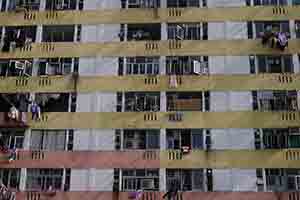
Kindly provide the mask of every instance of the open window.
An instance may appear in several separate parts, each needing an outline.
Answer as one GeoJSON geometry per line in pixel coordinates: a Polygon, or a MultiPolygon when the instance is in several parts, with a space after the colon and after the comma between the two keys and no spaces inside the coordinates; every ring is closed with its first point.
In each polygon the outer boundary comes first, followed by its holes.
{"type": "Polygon", "coordinates": [[[62,191],[64,188],[64,182],[65,184],[67,178],[69,178],[68,176],[64,177],[64,171],[66,171],[66,169],[27,169],[26,188],[27,191],[46,191],[50,188],[54,189],[55,190],[62,191]]]}
{"type": "Polygon", "coordinates": [[[203,40],[207,39],[207,24],[205,23],[191,23],[179,24],[175,24],[171,23],[173,24],[168,24],[167,27],[168,39],[171,40],[203,40]]]}
{"type": "Polygon", "coordinates": [[[0,76],[7,76],[5,77],[14,76],[30,76],[32,75],[33,61],[32,59],[17,59],[13,60],[0,60],[0,76]]]}
{"type": "Polygon", "coordinates": [[[76,10],[76,9],[81,7],[84,6],[79,4],[83,4],[83,0],[78,1],[76,0],[46,0],[46,10],[76,10]]]}
{"type": "Polygon", "coordinates": [[[288,33],[288,35],[286,36],[290,37],[290,32],[289,21],[255,21],[253,24],[256,35],[256,38],[260,38],[262,37],[261,33],[263,33],[267,30],[269,29],[273,31],[274,32],[281,32],[288,33]]]}
{"type": "Polygon", "coordinates": [[[126,169],[122,170],[122,191],[136,191],[140,189],[142,189],[148,191],[158,191],[159,189],[159,169],[126,169]]]}
{"type": "Polygon", "coordinates": [[[206,109],[203,107],[204,103],[204,93],[202,92],[167,92],[167,110],[170,111],[203,111],[206,109]]]}
{"type": "Polygon", "coordinates": [[[6,187],[7,188],[13,189],[15,190],[19,190],[20,185],[21,169],[15,168],[17,169],[12,168],[10,169],[6,169],[2,168],[4,169],[0,169],[0,183],[4,184],[6,187]]]}
{"type": "Polygon", "coordinates": [[[0,140],[1,144],[0,146],[2,145],[7,148],[12,149],[16,148],[21,149],[23,148],[24,137],[25,131],[24,129],[0,129],[0,140]]]}
{"type": "Polygon", "coordinates": [[[204,149],[203,129],[167,129],[166,132],[166,137],[167,149],[175,149],[180,150],[184,147],[188,147],[191,149],[204,149]]]}
{"type": "Polygon", "coordinates": [[[124,139],[123,148],[126,149],[159,149],[160,145],[160,131],[158,130],[143,130],[138,129],[134,130],[124,130],[124,139]]]}
{"type": "Polygon", "coordinates": [[[258,106],[258,110],[261,111],[294,111],[298,110],[297,93],[296,91],[258,91],[257,94],[257,98],[254,98],[254,100],[258,106]]]}
{"type": "Polygon", "coordinates": [[[41,112],[68,112],[69,110],[69,102],[70,94],[66,93],[37,93],[35,97],[35,101],[38,103],[41,108],[41,112]]]}
{"type": "Polygon", "coordinates": [[[143,75],[147,74],[150,75],[154,75],[159,74],[159,65],[160,67],[159,61],[159,57],[127,57],[126,60],[126,69],[125,74],[128,75],[143,75]]]}
{"type": "Polygon", "coordinates": [[[161,40],[161,24],[128,24],[127,29],[127,40],[130,41],[149,40],[161,40]]]}
{"type": "Polygon", "coordinates": [[[39,10],[40,6],[40,0],[8,0],[8,11],[17,11],[34,10],[39,10]]]}
{"type": "Polygon", "coordinates": [[[166,58],[166,73],[169,75],[204,75],[209,73],[208,62],[208,57],[206,56],[169,56],[167,57],[166,58]]]}
{"type": "Polygon", "coordinates": [[[46,59],[41,59],[39,60],[39,64],[38,75],[66,75],[71,74],[72,70],[72,66],[73,60],[72,58],[44,58],[46,59]]]}
{"type": "Polygon", "coordinates": [[[167,5],[168,9],[170,7],[201,7],[201,4],[200,4],[202,1],[202,5],[204,0],[167,0],[167,5]]]}
{"type": "Polygon", "coordinates": [[[43,29],[42,42],[72,42],[74,41],[75,29],[75,25],[45,25],[47,26],[43,26],[43,29]]]}
{"type": "Polygon", "coordinates": [[[123,0],[122,4],[125,6],[123,8],[152,8],[159,8],[160,6],[160,0],[123,0]]]}
{"type": "Polygon", "coordinates": [[[292,55],[286,55],[282,56],[257,56],[257,61],[256,59],[257,67],[256,72],[259,73],[293,73],[294,71],[294,67],[292,57],[292,55]]]}
{"type": "Polygon", "coordinates": [[[26,112],[28,111],[29,99],[29,94],[23,93],[14,94],[10,94],[0,93],[0,112],[9,112],[10,108],[13,106],[14,106],[21,112],[26,112]]]}
{"type": "Polygon", "coordinates": [[[170,190],[172,186],[176,185],[179,186],[179,190],[182,191],[205,191],[204,180],[204,170],[202,169],[167,169],[166,172],[166,186],[168,191],[170,190]]]}
{"type": "Polygon", "coordinates": [[[128,92],[126,93],[125,94],[125,111],[134,112],[152,111],[156,112],[160,110],[160,93],[158,92],[128,92]]]}

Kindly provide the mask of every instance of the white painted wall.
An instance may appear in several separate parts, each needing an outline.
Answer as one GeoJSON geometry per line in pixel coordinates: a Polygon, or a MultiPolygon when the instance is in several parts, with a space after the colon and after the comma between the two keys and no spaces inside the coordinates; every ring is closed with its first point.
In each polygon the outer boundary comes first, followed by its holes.
{"type": "MultiPolygon", "coordinates": [[[[256,191],[256,170],[243,170],[233,169],[231,170],[213,170],[214,191],[230,191],[234,190],[251,191],[256,191]]],[[[212,149],[254,149],[254,135],[252,129],[211,129],[212,145],[212,149]]],[[[229,92],[211,92],[210,95],[211,111],[243,111],[252,110],[252,97],[250,91],[236,92],[231,91],[229,92]]],[[[250,74],[250,65],[248,56],[209,56],[209,69],[211,74],[250,74]]],[[[239,22],[218,22],[214,23],[208,23],[208,40],[237,39],[247,39],[248,36],[247,31],[247,23],[239,22]]],[[[207,2],[209,7],[221,7],[242,6],[246,5],[244,0],[211,0],[207,2]]]]}
{"type": "Polygon", "coordinates": [[[121,1],[119,0],[89,0],[84,2],[84,9],[87,10],[104,9],[121,8],[121,1]]]}
{"type": "Polygon", "coordinates": [[[71,170],[71,185],[70,190],[73,191],[112,191],[113,179],[113,169],[102,170],[92,169],[74,169],[76,170],[71,170]]]}

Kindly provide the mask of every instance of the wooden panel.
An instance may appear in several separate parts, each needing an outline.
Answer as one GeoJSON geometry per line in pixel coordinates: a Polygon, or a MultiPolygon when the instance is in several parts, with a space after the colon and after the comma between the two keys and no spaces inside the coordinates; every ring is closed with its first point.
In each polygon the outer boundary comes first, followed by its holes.
{"type": "MultiPolygon", "coordinates": [[[[121,113],[113,112],[108,112],[98,113],[94,112],[88,113],[83,112],[73,113],[69,113],[65,112],[61,113],[44,113],[40,121],[30,121],[25,124],[22,124],[23,128],[26,125],[36,129],[57,129],[80,128],[84,129],[97,128],[179,128],[275,128],[298,127],[300,126],[300,112],[244,112],[182,112],[178,113],[170,112],[125,112],[121,113]]],[[[5,120],[0,120],[0,127],[7,127],[7,123],[5,120]]],[[[29,121],[31,116],[26,116],[29,121]]],[[[5,113],[0,113],[2,117],[5,113]]]]}
{"type": "Polygon", "coordinates": [[[161,168],[219,168],[230,169],[235,168],[244,169],[267,168],[299,168],[300,164],[300,150],[292,150],[258,150],[254,151],[248,150],[233,150],[199,151],[192,151],[188,154],[183,154],[179,151],[162,152],[160,158],[161,164],[161,168]]]}
{"type": "Polygon", "coordinates": [[[0,26],[8,25],[12,26],[21,25],[33,25],[46,24],[51,25],[55,24],[59,25],[66,24],[109,24],[132,23],[149,23],[172,22],[198,22],[205,21],[209,22],[218,21],[244,21],[261,20],[265,21],[272,20],[295,20],[300,19],[300,6],[290,6],[278,7],[266,6],[264,7],[261,6],[257,7],[244,7],[222,8],[190,8],[148,9],[109,9],[101,10],[79,11],[45,11],[39,12],[35,11],[14,13],[15,12],[7,13],[0,13],[0,26]]]}
{"type": "Polygon", "coordinates": [[[31,152],[19,152],[18,160],[11,162],[1,163],[1,168],[61,168],[84,169],[96,168],[97,169],[128,168],[132,169],[141,168],[202,168],[225,169],[231,169],[235,168],[242,169],[271,168],[299,168],[300,164],[300,150],[294,149],[284,149],[282,150],[215,150],[207,151],[203,150],[193,151],[187,154],[183,154],[179,151],[175,150],[165,151],[152,151],[94,151],[52,152],[35,151],[31,152]]]}
{"type": "Polygon", "coordinates": [[[56,76],[40,77],[18,78],[11,77],[3,78],[5,77],[0,78],[0,93],[33,92],[74,92],[76,87],[78,92],[112,91],[202,91],[206,90],[213,91],[238,91],[261,90],[298,90],[300,86],[300,75],[298,74],[248,74],[244,75],[212,75],[190,76],[178,76],[181,80],[176,89],[169,86],[169,76],[157,76],[153,77],[143,76],[100,76],[78,77],[77,86],[75,86],[73,76],[56,76]]]}
{"type": "Polygon", "coordinates": [[[120,57],[129,56],[181,56],[187,55],[193,56],[206,55],[210,56],[225,55],[248,55],[252,54],[259,55],[279,55],[296,54],[300,53],[300,39],[293,39],[289,41],[289,46],[285,51],[263,46],[260,40],[242,40],[238,39],[236,40],[224,40],[186,41],[158,41],[156,42],[152,41],[122,42],[92,43],[77,43],[65,42],[32,44],[32,49],[17,49],[13,52],[7,53],[0,52],[0,59],[17,58],[41,58],[87,57],[100,55],[105,56],[122,56],[120,57]]]}

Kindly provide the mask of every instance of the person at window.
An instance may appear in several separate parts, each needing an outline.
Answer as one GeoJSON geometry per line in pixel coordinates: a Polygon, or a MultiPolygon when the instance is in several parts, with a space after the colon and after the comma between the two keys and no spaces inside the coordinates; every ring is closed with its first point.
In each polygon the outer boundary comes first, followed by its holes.
{"type": "Polygon", "coordinates": [[[271,47],[273,47],[275,43],[275,33],[272,28],[271,26],[268,26],[264,32],[265,33],[261,33],[262,37],[262,43],[263,45],[267,45],[269,42],[271,45],[271,47]]]}
{"type": "Polygon", "coordinates": [[[172,187],[167,191],[167,193],[163,195],[163,199],[166,199],[167,197],[167,200],[176,200],[176,199],[178,192],[178,183],[174,183],[170,186],[172,187]]]}
{"type": "Polygon", "coordinates": [[[34,101],[33,101],[31,106],[32,120],[40,120],[41,112],[40,106],[34,101]]]}
{"type": "Polygon", "coordinates": [[[10,37],[9,39],[9,34],[5,34],[4,37],[3,41],[2,52],[9,52],[10,48],[10,39],[9,41],[10,37]]]}
{"type": "Polygon", "coordinates": [[[18,119],[19,121],[19,112],[15,106],[13,106],[10,108],[10,112],[8,114],[9,119],[17,121],[18,119]]]}
{"type": "Polygon", "coordinates": [[[287,34],[283,32],[280,32],[276,34],[276,47],[283,51],[288,45],[288,41],[287,34]]]}
{"type": "Polygon", "coordinates": [[[9,162],[11,162],[17,159],[17,149],[15,148],[11,150],[9,158],[9,162]]]}

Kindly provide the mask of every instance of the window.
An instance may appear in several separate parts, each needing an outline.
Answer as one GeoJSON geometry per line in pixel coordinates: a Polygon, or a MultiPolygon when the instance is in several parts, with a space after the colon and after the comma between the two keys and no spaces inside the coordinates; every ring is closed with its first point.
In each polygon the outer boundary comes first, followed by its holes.
{"type": "Polygon", "coordinates": [[[125,94],[125,111],[139,112],[144,111],[152,111],[156,112],[160,110],[160,93],[158,92],[149,92],[145,93],[141,92],[128,92],[126,93],[125,94]]]}
{"type": "Polygon", "coordinates": [[[179,190],[184,191],[204,191],[204,176],[203,169],[167,169],[166,172],[166,178],[167,190],[169,190],[174,184],[179,186],[179,190]]]}
{"type": "Polygon", "coordinates": [[[13,60],[0,60],[0,76],[7,76],[5,77],[14,76],[27,76],[27,77],[32,75],[33,61],[32,59],[28,59],[24,60],[20,59],[17,59],[13,60]]]}
{"type": "Polygon", "coordinates": [[[71,73],[72,71],[72,58],[48,58],[46,59],[40,59],[39,62],[39,66],[38,75],[66,75],[71,73]]]}
{"type": "Polygon", "coordinates": [[[40,0],[29,0],[23,1],[11,0],[7,0],[9,1],[8,8],[9,12],[11,10],[19,10],[23,8],[23,9],[27,8],[26,9],[34,10],[38,10],[40,6],[40,0]]]}
{"type": "Polygon", "coordinates": [[[159,74],[159,57],[127,57],[126,60],[126,73],[127,75],[136,74],[140,74],[138,75],[145,74],[152,75],[159,74]]]}
{"type": "Polygon", "coordinates": [[[62,190],[64,181],[63,178],[64,169],[27,169],[26,189],[28,190],[39,191],[47,190],[51,185],[53,189],[58,190],[62,190]]]}
{"type": "Polygon", "coordinates": [[[206,25],[199,23],[187,23],[185,24],[168,24],[167,31],[168,35],[168,39],[177,40],[204,40],[203,36],[206,35],[207,35],[207,23],[206,25]]]}
{"type": "Polygon", "coordinates": [[[125,191],[136,191],[140,189],[146,190],[157,191],[159,190],[159,169],[133,169],[135,170],[130,169],[126,170],[126,169],[122,171],[122,190],[125,191]]]}
{"type": "Polygon", "coordinates": [[[36,102],[40,105],[42,113],[43,112],[68,112],[69,110],[69,99],[70,95],[67,93],[37,93],[35,98],[36,102]]]}
{"type": "MultiPolygon", "coordinates": [[[[295,21],[295,26],[296,38],[300,38],[300,21],[295,21]]],[[[300,2],[300,1],[299,0],[299,2],[300,2]]],[[[299,4],[300,6],[300,3],[299,4]]]]}
{"type": "Polygon", "coordinates": [[[128,8],[159,8],[160,6],[160,0],[127,0],[128,6],[128,8]]]}
{"type": "Polygon", "coordinates": [[[203,111],[203,92],[167,92],[167,110],[170,111],[203,111]]]}
{"type": "Polygon", "coordinates": [[[258,68],[256,71],[259,73],[293,73],[294,69],[292,57],[291,55],[286,55],[288,56],[257,56],[257,64],[258,68]]]}
{"type": "Polygon", "coordinates": [[[0,112],[9,112],[10,108],[13,106],[14,106],[21,112],[27,112],[29,100],[29,94],[20,93],[16,94],[8,94],[0,93],[0,112]]]}
{"type": "Polygon", "coordinates": [[[262,130],[263,136],[263,144],[265,149],[275,149],[294,148],[300,148],[300,132],[298,128],[294,128],[292,129],[264,129],[262,130]]]}
{"type": "Polygon", "coordinates": [[[258,92],[257,93],[257,98],[253,100],[256,101],[258,106],[259,111],[293,111],[298,110],[297,96],[297,92],[295,91],[260,91],[258,92]]]}
{"type": "Polygon", "coordinates": [[[202,0],[167,0],[167,7],[200,7],[200,1],[202,0]]]}
{"type": "Polygon", "coordinates": [[[160,131],[158,130],[124,130],[124,149],[159,149],[160,145],[160,131]]]}
{"type": "Polygon", "coordinates": [[[32,130],[31,134],[30,145],[30,149],[33,150],[38,150],[57,151],[63,151],[66,149],[66,145],[67,131],[65,130],[32,130]]]}
{"type": "Polygon", "coordinates": [[[254,5],[286,5],[288,4],[288,0],[254,0],[254,5]]]}
{"type": "Polygon", "coordinates": [[[127,31],[127,39],[128,41],[137,40],[161,40],[161,24],[128,24],[127,31]]]}
{"type": "MultiPolygon", "coordinates": [[[[260,34],[264,32],[267,28],[271,27],[272,30],[277,32],[279,31],[283,32],[290,33],[289,22],[290,21],[270,21],[266,22],[262,21],[255,21],[254,24],[256,32],[256,38],[260,38],[261,36],[260,34]]],[[[288,37],[290,37],[289,34],[288,37]]]]}
{"type": "Polygon", "coordinates": [[[5,27],[5,34],[10,37],[12,37],[12,40],[14,40],[17,42],[20,40],[21,40],[25,41],[26,39],[31,41],[29,42],[35,42],[36,40],[37,26],[9,26],[5,27]],[[16,41],[17,39],[18,41],[16,41]]]}
{"type": "Polygon", "coordinates": [[[47,26],[43,26],[43,32],[42,41],[45,42],[73,42],[74,40],[75,26],[73,25],[60,25],[52,26],[54,25],[51,25],[47,26]]]}
{"type": "Polygon", "coordinates": [[[294,5],[300,5],[300,0],[293,0],[292,3],[294,5]]]}
{"type": "Polygon", "coordinates": [[[14,130],[6,129],[2,129],[4,130],[0,130],[0,139],[3,144],[11,149],[16,148],[21,149],[23,148],[24,134],[25,130],[20,130],[16,129],[14,130]]]}
{"type": "Polygon", "coordinates": [[[204,148],[203,139],[203,131],[200,129],[167,129],[166,133],[166,137],[167,149],[180,149],[184,146],[187,146],[191,148],[192,149],[202,149],[204,148]]]}
{"type": "Polygon", "coordinates": [[[76,0],[46,0],[46,10],[75,10],[77,5],[76,0]]]}
{"type": "Polygon", "coordinates": [[[208,64],[208,57],[206,56],[170,56],[166,57],[166,73],[169,75],[173,74],[180,75],[203,74],[207,74],[209,73],[208,64]]]}
{"type": "Polygon", "coordinates": [[[300,189],[299,185],[300,181],[300,170],[298,169],[267,169],[265,170],[266,174],[266,182],[268,191],[299,191],[300,189]]]}
{"type": "Polygon", "coordinates": [[[20,174],[21,170],[19,169],[0,169],[0,181],[8,188],[19,189],[20,179],[20,174]]]}

